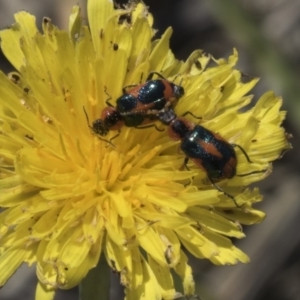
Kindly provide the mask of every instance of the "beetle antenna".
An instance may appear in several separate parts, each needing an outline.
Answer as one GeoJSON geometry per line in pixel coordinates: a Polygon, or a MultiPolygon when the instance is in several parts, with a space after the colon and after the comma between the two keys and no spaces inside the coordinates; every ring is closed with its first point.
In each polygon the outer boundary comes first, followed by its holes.
{"type": "Polygon", "coordinates": [[[83,109],[86,117],[87,123],[89,128],[93,130],[92,126],[90,126],[89,118],[85,108],[83,105],[83,109]]]}

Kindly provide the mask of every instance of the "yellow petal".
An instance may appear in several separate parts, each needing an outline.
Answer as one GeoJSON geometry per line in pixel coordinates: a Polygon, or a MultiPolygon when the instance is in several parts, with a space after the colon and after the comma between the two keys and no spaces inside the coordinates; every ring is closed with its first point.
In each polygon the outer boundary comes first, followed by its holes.
{"type": "Polygon", "coordinates": [[[82,19],[80,15],[81,11],[80,7],[76,5],[77,6],[73,6],[72,11],[69,18],[69,35],[72,40],[75,41],[78,39],[81,32],[82,23],[82,19]]]}
{"type": "Polygon", "coordinates": [[[176,265],[175,270],[177,274],[181,277],[183,282],[184,294],[187,296],[193,296],[195,291],[195,284],[194,279],[192,274],[192,270],[190,266],[188,264],[188,260],[186,256],[183,251],[181,251],[180,260],[180,262],[176,265]]]}
{"type": "Polygon", "coordinates": [[[53,300],[55,296],[55,290],[53,287],[45,285],[39,282],[38,281],[36,289],[35,298],[37,300],[43,299],[44,300],[53,300]]]}
{"type": "Polygon", "coordinates": [[[109,17],[112,15],[113,11],[113,1],[107,0],[89,0],[87,8],[88,12],[89,25],[91,29],[91,33],[95,50],[98,55],[100,54],[99,52],[101,40],[100,39],[101,30],[103,30],[107,22],[109,17]]]}

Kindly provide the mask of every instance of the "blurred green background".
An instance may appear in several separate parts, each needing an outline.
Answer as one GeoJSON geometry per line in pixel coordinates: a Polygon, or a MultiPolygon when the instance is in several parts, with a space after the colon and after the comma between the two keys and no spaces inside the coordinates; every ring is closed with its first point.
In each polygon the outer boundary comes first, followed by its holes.
{"type": "MultiPolygon", "coordinates": [[[[154,26],[160,36],[168,26],[172,26],[174,30],[170,46],[178,58],[185,59],[195,49],[203,49],[217,58],[226,57],[231,54],[234,46],[239,52],[240,57],[238,68],[247,74],[261,79],[254,91],[254,101],[266,91],[271,90],[284,98],[284,109],[289,111],[284,126],[295,137],[291,140],[294,149],[284,155],[282,159],[274,163],[274,170],[270,177],[259,184],[265,200],[256,207],[267,212],[267,219],[261,224],[244,228],[248,238],[234,243],[251,257],[251,264],[223,267],[217,267],[206,261],[189,258],[193,267],[198,293],[202,300],[262,300],[266,299],[281,300],[300,300],[300,198],[299,194],[300,178],[300,149],[299,145],[300,117],[300,0],[166,0],[160,1],[150,0],[146,2],[155,18],[154,26]]],[[[0,0],[0,28],[13,24],[13,14],[20,10],[26,10],[37,16],[37,23],[40,27],[43,16],[49,16],[58,27],[67,29],[68,17],[73,5],[79,3],[84,10],[86,5],[84,0],[26,0],[0,0]]],[[[0,292],[0,300],[21,300],[34,299],[35,274],[33,268],[29,269],[23,266],[0,292]]],[[[111,300],[122,300],[122,292],[117,275],[112,274],[111,300]]],[[[60,291],[55,299],[72,300],[77,298],[77,288],[69,291],[60,291]]],[[[0,67],[5,72],[13,70],[1,53],[0,58],[0,67]]]]}

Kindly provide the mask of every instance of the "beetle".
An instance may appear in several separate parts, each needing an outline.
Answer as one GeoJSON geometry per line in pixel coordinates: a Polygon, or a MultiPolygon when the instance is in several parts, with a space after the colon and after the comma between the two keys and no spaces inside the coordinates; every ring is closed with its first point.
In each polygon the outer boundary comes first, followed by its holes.
{"type": "MultiPolygon", "coordinates": [[[[181,140],[180,147],[185,155],[184,166],[188,169],[187,164],[189,160],[192,160],[196,166],[204,170],[209,180],[216,189],[222,192],[228,197],[232,199],[237,207],[240,207],[233,196],[227,193],[217,185],[215,182],[225,179],[231,179],[236,175],[237,163],[237,156],[234,148],[238,147],[245,156],[248,162],[252,164],[252,162],[244,149],[239,145],[230,143],[218,134],[211,131],[200,125],[196,125],[185,118],[176,116],[175,112],[171,109],[167,110],[164,110],[159,113],[159,119],[166,125],[168,125],[168,134],[172,140],[181,140]]],[[[189,113],[188,111],[185,115],[189,113]]]]}
{"type": "MultiPolygon", "coordinates": [[[[142,129],[151,127],[155,127],[159,131],[163,131],[154,124],[148,124],[155,122],[158,118],[158,113],[159,111],[173,107],[184,94],[184,88],[169,81],[157,72],[151,72],[148,77],[146,82],[138,85],[128,86],[123,88],[123,93],[116,101],[116,108],[108,101],[112,98],[110,96],[106,101],[107,107],[104,108],[101,114],[101,118],[97,119],[90,125],[88,116],[85,108],[83,108],[90,129],[99,136],[106,136],[110,130],[116,130],[120,132],[121,127],[125,126],[130,127],[134,127],[138,129],[142,129]],[[161,79],[152,80],[153,75],[157,75],[161,79]]],[[[108,141],[104,139],[100,138],[102,141],[110,142],[120,134],[118,133],[108,141]]]]}
{"type": "Polygon", "coordinates": [[[174,108],[177,102],[184,94],[184,89],[181,85],[177,85],[166,79],[160,74],[156,72],[151,72],[147,78],[146,82],[138,85],[128,86],[123,89],[123,95],[116,100],[116,108],[123,117],[126,126],[131,127],[136,127],[140,125],[146,124],[156,119],[156,114],[163,109],[174,108]],[[152,79],[153,75],[157,75],[161,79],[152,79]]]}

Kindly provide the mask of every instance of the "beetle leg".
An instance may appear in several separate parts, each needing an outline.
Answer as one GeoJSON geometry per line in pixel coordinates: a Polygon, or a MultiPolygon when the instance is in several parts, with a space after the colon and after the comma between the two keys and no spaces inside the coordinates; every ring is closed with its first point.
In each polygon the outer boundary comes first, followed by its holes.
{"type": "Polygon", "coordinates": [[[161,78],[167,80],[166,78],[159,73],[155,71],[151,71],[153,72],[150,72],[146,80],[147,81],[151,80],[153,77],[153,75],[156,75],[161,78]]]}
{"type": "MultiPolygon", "coordinates": [[[[265,170],[253,171],[249,173],[241,174],[239,174],[235,175],[241,177],[250,175],[255,174],[264,173],[270,170],[268,169],[263,169],[265,170]]],[[[247,153],[246,152],[240,145],[236,144],[230,144],[234,147],[238,147],[242,152],[246,158],[249,163],[253,163],[250,159],[247,153]]]]}
{"type": "Polygon", "coordinates": [[[122,91],[124,95],[125,94],[128,92],[126,90],[129,88],[135,87],[138,85],[136,84],[132,84],[134,85],[130,85],[123,87],[122,91]]]}
{"type": "MultiPolygon", "coordinates": [[[[185,156],[184,161],[182,165],[179,169],[180,170],[188,169],[186,170],[190,171],[190,169],[187,164],[188,164],[189,158],[190,157],[186,157],[185,156]]],[[[177,148],[180,149],[180,146],[177,148]]],[[[178,152],[179,154],[179,151],[178,152]]]]}
{"type": "Polygon", "coordinates": [[[263,169],[265,170],[253,171],[249,173],[241,174],[236,174],[236,176],[243,177],[254,174],[264,173],[270,171],[269,169],[263,169]]]}
{"type": "Polygon", "coordinates": [[[116,138],[120,135],[120,129],[117,134],[110,139],[110,142],[116,138]]]}
{"type": "Polygon", "coordinates": [[[155,124],[149,124],[151,125],[137,126],[133,128],[140,129],[144,129],[154,127],[157,131],[162,132],[166,129],[162,129],[158,128],[155,124]]]}
{"type": "Polygon", "coordinates": [[[233,198],[235,197],[231,195],[224,191],[222,188],[215,184],[215,183],[207,174],[207,176],[211,183],[214,187],[215,188],[219,191],[223,193],[224,195],[233,200],[233,201],[236,206],[236,207],[240,208],[244,205],[238,205],[235,198],[233,198]]]}
{"type": "Polygon", "coordinates": [[[238,147],[242,152],[246,158],[249,163],[253,163],[250,159],[247,153],[246,152],[240,145],[236,144],[230,144],[234,147],[238,147]]]}
{"type": "Polygon", "coordinates": [[[189,111],[188,111],[186,112],[181,116],[183,116],[190,115],[196,119],[202,119],[202,117],[198,117],[189,111]]]}

